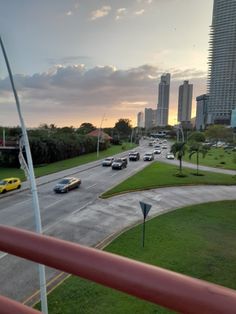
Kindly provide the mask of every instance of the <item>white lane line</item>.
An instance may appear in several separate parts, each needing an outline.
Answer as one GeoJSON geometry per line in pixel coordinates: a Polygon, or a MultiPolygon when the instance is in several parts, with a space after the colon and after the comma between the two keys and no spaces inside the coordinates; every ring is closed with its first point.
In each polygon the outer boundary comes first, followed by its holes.
{"type": "Polygon", "coordinates": [[[86,190],[91,188],[97,185],[97,184],[98,183],[94,184],[86,188],[86,190]]]}
{"type": "Polygon", "coordinates": [[[55,222],[44,228],[43,229],[43,233],[47,232],[48,230],[56,225],[62,221],[68,216],[74,215],[75,214],[80,211],[84,208],[90,204],[91,204],[91,201],[88,202],[81,207],[77,209],[71,213],[67,214],[63,217],[62,217],[59,219],[55,221],[55,222]]]}
{"type": "Polygon", "coordinates": [[[111,175],[111,177],[115,176],[119,173],[113,173],[115,174],[111,175]]]}
{"type": "Polygon", "coordinates": [[[61,199],[57,201],[55,201],[55,202],[51,204],[46,207],[43,208],[46,209],[47,209],[53,206],[54,206],[59,203],[63,201],[64,200],[66,199],[61,199]]]}

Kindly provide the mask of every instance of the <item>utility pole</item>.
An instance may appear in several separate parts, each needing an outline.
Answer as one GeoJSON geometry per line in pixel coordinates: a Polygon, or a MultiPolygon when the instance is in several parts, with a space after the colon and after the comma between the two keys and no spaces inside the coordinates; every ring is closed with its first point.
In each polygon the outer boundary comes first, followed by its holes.
{"type": "MultiPolygon", "coordinates": [[[[35,218],[36,230],[38,233],[42,233],[41,218],[38,197],[36,183],[35,179],[32,159],[29,142],[27,133],[23,117],[21,111],[19,99],[17,93],[15,86],[10,66],[4,46],[0,35],[0,44],[4,57],[8,72],[13,92],[19,117],[22,131],[22,135],[24,143],[27,159],[29,174],[29,178],[31,187],[31,191],[33,199],[33,205],[35,218]]],[[[39,276],[40,286],[41,306],[42,312],[46,314],[48,313],[47,298],[46,286],[45,267],[44,265],[39,264],[39,276]]]]}
{"type": "Polygon", "coordinates": [[[98,131],[97,142],[97,159],[99,156],[99,148],[100,138],[101,132],[102,124],[105,118],[105,114],[104,114],[101,121],[100,127],[98,131]]]}

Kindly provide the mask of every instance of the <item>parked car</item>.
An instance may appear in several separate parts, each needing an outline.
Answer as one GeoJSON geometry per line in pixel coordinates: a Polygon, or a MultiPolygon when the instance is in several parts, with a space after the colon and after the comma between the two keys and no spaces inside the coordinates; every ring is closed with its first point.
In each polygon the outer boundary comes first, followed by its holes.
{"type": "Polygon", "coordinates": [[[129,153],[129,160],[132,161],[138,161],[140,159],[140,155],[139,152],[135,152],[137,151],[129,153]]]}
{"type": "Polygon", "coordinates": [[[0,180],[0,193],[2,193],[2,194],[7,192],[8,191],[18,189],[22,188],[21,187],[21,180],[18,178],[10,177],[12,178],[6,178],[2,180],[0,180]]]}
{"type": "Polygon", "coordinates": [[[153,153],[156,154],[161,154],[161,149],[157,148],[158,149],[154,149],[153,153]]]}
{"type": "Polygon", "coordinates": [[[118,169],[120,170],[127,167],[128,160],[126,159],[128,158],[118,158],[117,160],[116,158],[112,164],[112,169],[118,169]]]}
{"type": "Polygon", "coordinates": [[[102,162],[102,166],[111,166],[114,160],[114,158],[112,157],[109,157],[105,158],[102,162]]]}
{"type": "Polygon", "coordinates": [[[174,159],[175,158],[173,154],[171,153],[167,153],[166,156],[167,159],[174,159]]]}
{"type": "Polygon", "coordinates": [[[146,152],[143,158],[144,161],[150,161],[154,160],[154,154],[151,152],[147,153],[146,152]]]}
{"type": "Polygon", "coordinates": [[[54,188],[54,192],[57,193],[66,193],[71,190],[77,188],[81,185],[81,179],[72,177],[68,177],[66,178],[65,178],[60,181],[56,185],[54,188]]]}

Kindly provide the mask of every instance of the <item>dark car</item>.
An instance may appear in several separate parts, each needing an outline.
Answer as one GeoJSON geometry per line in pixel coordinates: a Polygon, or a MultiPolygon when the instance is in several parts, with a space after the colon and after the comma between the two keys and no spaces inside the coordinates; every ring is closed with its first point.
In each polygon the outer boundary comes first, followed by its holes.
{"type": "Polygon", "coordinates": [[[139,152],[133,152],[129,153],[129,160],[132,161],[138,161],[140,159],[140,155],[139,152]]]}
{"type": "Polygon", "coordinates": [[[57,193],[67,193],[68,191],[79,187],[81,183],[81,180],[77,178],[71,177],[70,177],[62,179],[59,183],[58,182],[54,188],[54,192],[57,193]]]}
{"type": "Polygon", "coordinates": [[[127,162],[128,164],[127,158],[118,158],[117,160],[116,158],[112,164],[112,169],[118,169],[120,170],[127,167],[127,162]]]}
{"type": "Polygon", "coordinates": [[[105,158],[102,162],[102,166],[111,166],[114,160],[114,158],[112,157],[109,157],[105,158]]]}
{"type": "Polygon", "coordinates": [[[145,153],[144,157],[143,158],[144,161],[150,161],[154,160],[154,155],[151,151],[150,153],[145,153]]]}

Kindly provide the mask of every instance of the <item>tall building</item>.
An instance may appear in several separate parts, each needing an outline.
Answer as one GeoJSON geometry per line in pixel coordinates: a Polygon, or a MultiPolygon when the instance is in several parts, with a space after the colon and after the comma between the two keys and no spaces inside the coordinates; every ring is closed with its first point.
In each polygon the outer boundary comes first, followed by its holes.
{"type": "Polygon", "coordinates": [[[204,94],[197,97],[196,98],[197,105],[196,108],[196,129],[199,130],[204,130],[206,127],[207,121],[208,103],[209,99],[209,95],[205,94],[204,94]]]}
{"type": "Polygon", "coordinates": [[[153,108],[145,108],[145,127],[146,129],[150,129],[154,127],[155,125],[156,127],[156,112],[158,111],[151,109],[153,108]]]}
{"type": "Polygon", "coordinates": [[[144,128],[144,113],[143,112],[139,112],[137,115],[137,127],[140,128],[144,128]]]}
{"type": "Polygon", "coordinates": [[[208,122],[213,123],[230,124],[230,119],[231,111],[236,108],[236,0],[214,0],[213,14],[210,37],[209,64],[208,91],[209,95],[208,116],[208,122]]]}
{"type": "Polygon", "coordinates": [[[159,84],[158,96],[157,115],[157,125],[160,126],[164,126],[168,125],[169,104],[170,82],[170,75],[168,72],[167,74],[164,74],[161,76],[161,80],[159,84]]]}
{"type": "Polygon", "coordinates": [[[182,123],[190,122],[191,120],[192,101],[193,85],[191,84],[186,80],[179,88],[178,108],[178,121],[182,123]]]}

